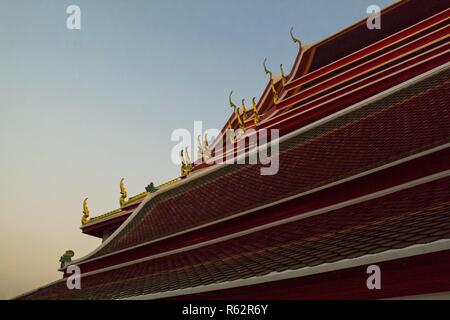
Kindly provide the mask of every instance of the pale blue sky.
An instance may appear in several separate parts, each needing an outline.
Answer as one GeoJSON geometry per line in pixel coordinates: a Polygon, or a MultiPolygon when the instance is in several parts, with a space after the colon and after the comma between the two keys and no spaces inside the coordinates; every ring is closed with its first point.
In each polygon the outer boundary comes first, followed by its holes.
{"type": "Polygon", "coordinates": [[[206,127],[221,128],[230,113],[227,101],[228,92],[234,89],[236,101],[260,95],[267,81],[261,65],[265,56],[275,74],[281,62],[289,71],[297,53],[297,47],[292,43],[288,31],[294,25],[296,35],[305,43],[318,41],[365,17],[367,5],[376,4],[384,8],[393,0],[264,0],[229,0],[225,1],[187,0],[172,1],[112,0],[0,0],[0,218],[0,298],[7,298],[60,277],[56,271],[59,257],[66,249],[74,249],[78,258],[99,245],[99,240],[80,234],[81,200],[88,195],[91,214],[95,216],[118,207],[120,177],[124,177],[130,195],[141,193],[149,182],[161,183],[178,175],[180,169],[170,162],[170,151],[175,143],[170,141],[170,133],[177,128],[193,129],[193,120],[203,120],[206,127]],[[66,6],[77,3],[81,8],[81,31],[71,31],[66,28],[66,6]]]}

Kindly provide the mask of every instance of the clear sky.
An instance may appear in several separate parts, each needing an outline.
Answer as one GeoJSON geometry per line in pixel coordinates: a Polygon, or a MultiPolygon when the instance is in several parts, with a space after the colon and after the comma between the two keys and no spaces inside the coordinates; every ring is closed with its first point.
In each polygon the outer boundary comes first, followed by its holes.
{"type": "Polygon", "coordinates": [[[374,4],[385,7],[394,0],[229,0],[225,1],[205,0],[152,1],[134,0],[0,0],[0,283],[0,298],[9,298],[61,277],[57,270],[59,257],[67,249],[74,249],[77,259],[100,245],[100,240],[82,234],[79,230],[83,198],[88,196],[91,215],[95,216],[119,207],[119,179],[124,176],[129,195],[140,193],[151,180],[158,184],[178,176],[179,168],[170,162],[170,151],[176,143],[170,141],[171,132],[178,127],[193,130],[193,120],[202,120],[205,127],[222,128],[231,111],[227,101],[229,91],[234,90],[236,103],[242,98],[260,97],[267,80],[262,68],[262,60],[267,56],[269,67],[277,74],[280,62],[289,71],[297,53],[297,46],[290,41],[289,28],[294,25],[296,35],[305,43],[316,42],[365,17],[367,6],[374,4]],[[66,7],[74,3],[81,7],[81,30],[67,30],[66,25],[66,7]]]}

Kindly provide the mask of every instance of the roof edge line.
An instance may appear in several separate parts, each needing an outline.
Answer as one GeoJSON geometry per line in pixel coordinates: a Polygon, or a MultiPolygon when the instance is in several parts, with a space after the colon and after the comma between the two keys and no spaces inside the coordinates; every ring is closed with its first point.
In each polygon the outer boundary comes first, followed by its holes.
{"type": "Polygon", "coordinates": [[[260,284],[297,278],[321,273],[341,270],[373,263],[377,263],[420,255],[448,250],[450,249],[450,239],[443,239],[431,243],[414,245],[400,249],[392,249],[379,253],[366,255],[359,257],[350,259],[346,259],[331,263],[327,263],[312,267],[307,267],[295,270],[288,270],[280,272],[273,272],[263,276],[224,282],[164,292],[130,297],[124,298],[119,300],[150,300],[208,292],[260,284]]]}

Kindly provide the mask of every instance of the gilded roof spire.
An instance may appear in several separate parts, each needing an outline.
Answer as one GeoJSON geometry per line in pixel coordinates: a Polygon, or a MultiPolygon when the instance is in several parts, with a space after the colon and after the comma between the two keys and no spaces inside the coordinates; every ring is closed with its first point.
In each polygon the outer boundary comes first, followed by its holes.
{"type": "Polygon", "coordinates": [[[242,116],[244,121],[246,121],[248,119],[247,112],[245,105],[245,99],[242,99],[241,103],[242,107],[242,113],[243,111],[242,116]]]}
{"type": "Polygon", "coordinates": [[[268,74],[271,81],[273,80],[273,73],[268,69],[266,65],[267,59],[266,57],[263,62],[263,65],[265,73],[268,74]]]}
{"type": "Polygon", "coordinates": [[[193,166],[189,158],[188,152],[186,147],[184,151],[182,150],[180,151],[181,163],[181,176],[183,177],[188,175],[191,171],[193,167],[193,166]]]}
{"type": "Polygon", "coordinates": [[[185,161],[184,156],[183,152],[184,153],[183,149],[181,149],[180,154],[181,162],[182,166],[186,164],[185,161]]]}
{"type": "Polygon", "coordinates": [[[207,135],[205,132],[203,145],[204,149],[204,156],[205,160],[207,160],[211,157],[211,153],[210,148],[208,142],[207,135]]]}
{"type": "Polygon", "coordinates": [[[182,148],[180,152],[181,166],[181,176],[185,176],[186,174],[186,164],[184,158],[184,154],[183,154],[184,152],[182,148]]]}
{"type": "Polygon", "coordinates": [[[203,157],[203,149],[201,141],[201,135],[198,135],[197,140],[197,148],[198,146],[197,153],[198,159],[202,159],[203,157]]]}
{"type": "Polygon", "coordinates": [[[254,114],[254,124],[257,126],[260,121],[260,119],[258,111],[256,107],[255,97],[253,97],[252,100],[252,107],[254,114]]]}
{"type": "Polygon", "coordinates": [[[283,65],[281,63],[280,65],[280,69],[282,78],[282,82],[283,86],[284,86],[287,80],[287,78],[285,74],[283,69],[283,65]]]}
{"type": "Polygon", "coordinates": [[[301,49],[302,45],[300,40],[293,35],[293,31],[294,27],[291,27],[290,32],[291,40],[292,38],[293,42],[298,44],[300,49],[301,49]]]}
{"type": "Polygon", "coordinates": [[[88,208],[87,203],[88,198],[85,198],[83,201],[83,215],[81,220],[82,224],[83,225],[87,224],[89,216],[90,213],[88,208]]]}
{"type": "Polygon", "coordinates": [[[274,84],[273,73],[267,68],[266,64],[267,58],[265,58],[263,62],[263,64],[264,70],[267,75],[269,75],[269,80],[271,84],[271,89],[273,93],[273,102],[276,104],[278,100],[278,94],[275,88],[274,84]]]}
{"type": "Polygon", "coordinates": [[[243,128],[244,126],[244,124],[239,113],[239,111],[237,107],[231,99],[231,98],[233,91],[231,91],[229,95],[229,103],[231,108],[233,108],[235,114],[239,124],[240,128],[243,128]]]}
{"type": "Polygon", "coordinates": [[[186,147],[184,151],[184,159],[186,164],[189,165],[191,164],[191,162],[188,151],[188,147],[186,147]]]}
{"type": "Polygon", "coordinates": [[[120,181],[120,195],[121,193],[120,199],[119,201],[121,206],[125,205],[127,196],[127,192],[124,186],[124,182],[123,184],[124,179],[123,177],[120,181]]]}

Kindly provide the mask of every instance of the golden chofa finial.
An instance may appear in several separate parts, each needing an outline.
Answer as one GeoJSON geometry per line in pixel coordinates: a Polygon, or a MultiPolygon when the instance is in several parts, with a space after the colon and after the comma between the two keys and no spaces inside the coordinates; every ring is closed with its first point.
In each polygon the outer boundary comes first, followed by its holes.
{"type": "Polygon", "coordinates": [[[90,213],[87,204],[88,197],[83,200],[83,215],[81,221],[83,226],[84,225],[88,223],[89,215],[90,213]]]}
{"type": "Polygon", "coordinates": [[[245,105],[245,99],[242,99],[241,103],[242,109],[242,113],[243,121],[246,121],[248,119],[247,112],[245,105]]]}
{"type": "Polygon", "coordinates": [[[187,150],[187,146],[184,151],[182,150],[180,151],[181,163],[181,176],[183,177],[188,175],[191,171],[193,167],[192,163],[190,161],[189,156],[187,150]]]}
{"type": "Polygon", "coordinates": [[[273,73],[268,69],[266,65],[267,59],[266,57],[263,62],[263,65],[265,73],[269,75],[271,82],[273,78],[273,73]]]}
{"type": "Polygon", "coordinates": [[[263,64],[264,70],[267,75],[269,75],[269,80],[271,85],[271,89],[273,93],[273,102],[276,104],[278,100],[278,94],[275,88],[274,84],[273,75],[271,71],[267,68],[266,64],[267,58],[265,58],[263,64]]]}
{"type": "Polygon", "coordinates": [[[198,159],[202,159],[203,157],[203,149],[201,141],[201,135],[198,135],[197,140],[197,153],[198,159]]]}
{"type": "Polygon", "coordinates": [[[294,27],[291,27],[290,31],[290,35],[294,43],[297,43],[299,46],[300,49],[302,46],[301,41],[293,35],[293,31],[294,27]]]}
{"type": "Polygon", "coordinates": [[[126,202],[127,194],[127,192],[124,186],[124,182],[123,184],[124,179],[123,177],[120,181],[120,195],[121,193],[120,199],[119,201],[121,206],[124,206],[126,202]]]}
{"type": "Polygon", "coordinates": [[[180,152],[180,157],[182,166],[186,164],[184,158],[184,154],[183,154],[184,152],[182,148],[180,152]]]}
{"type": "Polygon", "coordinates": [[[183,151],[183,150],[182,148],[180,152],[181,166],[181,176],[185,176],[187,174],[185,173],[186,165],[184,158],[183,151]]]}
{"type": "Polygon", "coordinates": [[[184,151],[184,160],[187,165],[190,165],[191,163],[191,162],[188,151],[188,147],[186,147],[184,151]]]}
{"type": "Polygon", "coordinates": [[[256,103],[255,98],[254,96],[252,99],[252,107],[254,114],[254,124],[257,126],[260,121],[260,119],[258,111],[256,107],[256,103]]]}
{"type": "Polygon", "coordinates": [[[229,95],[229,103],[231,108],[233,108],[234,112],[239,124],[239,127],[242,128],[244,127],[244,124],[239,113],[239,111],[237,107],[232,100],[231,97],[233,93],[233,91],[231,91],[229,95]]]}
{"type": "Polygon", "coordinates": [[[227,129],[228,133],[227,131],[226,135],[229,136],[230,142],[233,143],[235,142],[235,134],[233,129],[231,125],[231,122],[228,122],[227,129]]]}
{"type": "Polygon", "coordinates": [[[204,159],[207,160],[211,157],[211,153],[207,137],[207,135],[205,132],[203,144],[204,150],[204,159]]]}
{"type": "Polygon", "coordinates": [[[282,82],[283,86],[284,86],[287,80],[287,78],[285,74],[283,69],[283,65],[281,63],[280,65],[280,69],[282,78],[282,82]]]}

